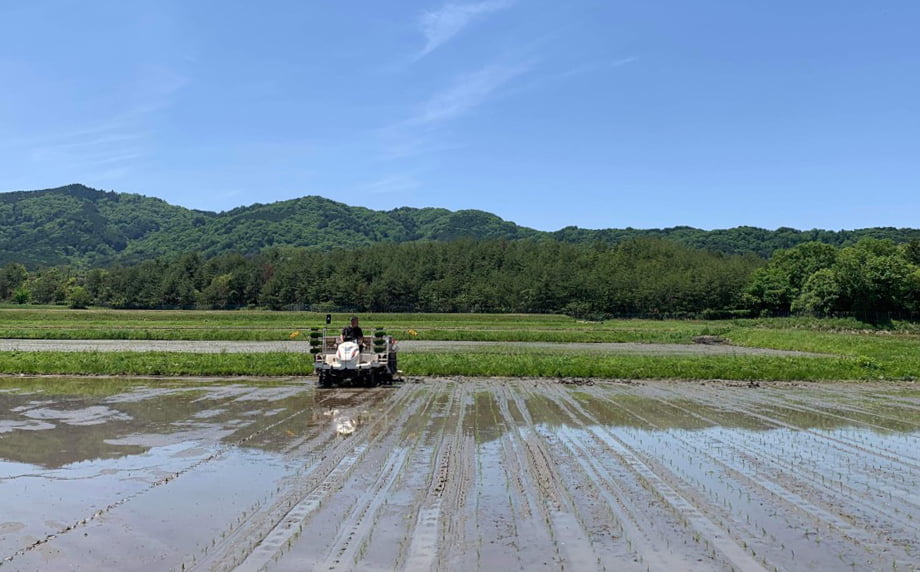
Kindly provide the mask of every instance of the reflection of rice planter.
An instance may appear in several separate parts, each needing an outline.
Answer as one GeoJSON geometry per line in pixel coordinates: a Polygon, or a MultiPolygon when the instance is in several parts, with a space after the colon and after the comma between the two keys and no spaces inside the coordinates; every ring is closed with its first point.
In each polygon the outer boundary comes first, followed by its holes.
{"type": "Polygon", "coordinates": [[[318,376],[319,387],[346,386],[375,386],[383,384],[392,384],[396,376],[400,373],[397,368],[397,342],[380,328],[375,329],[371,343],[366,336],[362,348],[357,342],[351,341],[340,342],[325,326],[322,330],[312,328],[309,335],[311,351],[314,357],[314,371],[318,376]]]}

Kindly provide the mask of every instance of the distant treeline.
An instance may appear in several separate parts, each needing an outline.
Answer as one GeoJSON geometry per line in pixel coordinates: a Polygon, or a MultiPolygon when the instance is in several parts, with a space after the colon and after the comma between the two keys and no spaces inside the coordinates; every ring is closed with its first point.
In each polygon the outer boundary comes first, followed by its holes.
{"type": "Polygon", "coordinates": [[[648,315],[719,317],[797,312],[820,315],[875,312],[920,313],[920,240],[902,244],[870,238],[844,248],[813,242],[778,251],[767,261],[751,254],[733,255],[692,248],[667,240],[643,238],[612,245],[539,241],[473,240],[377,245],[351,250],[328,251],[300,248],[275,248],[250,256],[227,254],[207,259],[197,253],[149,260],[135,265],[86,270],[55,266],[30,273],[19,263],[8,263],[0,273],[0,299],[8,302],[125,308],[202,307],[221,308],[260,307],[280,310],[289,306],[379,312],[513,312],[564,313],[581,317],[648,315]]]}
{"type": "Polygon", "coordinates": [[[327,251],[299,248],[277,248],[250,257],[234,254],[206,259],[196,252],[169,259],[157,258],[134,265],[81,271],[66,267],[54,267],[30,273],[17,263],[6,264],[0,277],[0,299],[23,303],[111,306],[117,308],[148,308],[202,306],[220,308],[251,306],[279,309],[292,305],[380,312],[416,311],[429,312],[563,312],[575,315],[599,315],[645,312],[688,313],[740,307],[745,286],[754,271],[765,262],[757,257],[718,254],[656,239],[642,239],[611,246],[593,246],[547,241],[467,240],[379,245],[351,250],[327,251]]]}

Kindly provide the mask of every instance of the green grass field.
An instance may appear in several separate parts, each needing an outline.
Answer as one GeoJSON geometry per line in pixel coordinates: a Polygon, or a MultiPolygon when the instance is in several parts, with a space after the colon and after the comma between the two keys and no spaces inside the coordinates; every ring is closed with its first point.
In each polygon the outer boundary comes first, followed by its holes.
{"type": "MultiPolygon", "coordinates": [[[[438,314],[365,314],[360,317],[366,331],[380,326],[399,339],[492,341],[503,342],[581,342],[692,343],[697,335],[721,336],[735,345],[820,353],[822,357],[782,356],[725,356],[619,355],[551,348],[501,347],[428,353],[403,353],[399,366],[409,375],[593,377],[640,379],[825,380],[920,380],[920,331],[915,324],[893,324],[886,328],[871,327],[853,320],[784,319],[718,321],[613,320],[587,323],[560,315],[438,314]]],[[[254,311],[135,311],[2,308],[0,312],[0,338],[166,340],[273,340],[302,339],[310,327],[322,327],[325,314],[254,311]]],[[[197,354],[122,352],[45,353],[0,351],[0,374],[209,376],[301,376],[311,374],[311,360],[304,354],[197,354]]],[[[334,314],[332,325],[337,329],[347,321],[347,314],[334,314]]]]}

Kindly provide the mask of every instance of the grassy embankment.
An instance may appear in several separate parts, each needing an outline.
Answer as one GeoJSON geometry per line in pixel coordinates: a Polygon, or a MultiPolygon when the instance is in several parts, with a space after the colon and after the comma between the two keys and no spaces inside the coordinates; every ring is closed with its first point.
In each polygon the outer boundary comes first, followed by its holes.
{"type": "MultiPolygon", "coordinates": [[[[649,379],[823,380],[920,379],[920,329],[910,324],[897,324],[887,329],[875,329],[851,320],[801,320],[795,319],[708,321],[615,320],[588,324],[564,316],[449,314],[366,314],[361,317],[366,330],[381,324],[398,339],[495,341],[689,343],[698,335],[719,335],[736,345],[813,352],[824,356],[735,356],[613,355],[597,351],[523,347],[502,344],[474,350],[417,353],[405,352],[400,357],[401,368],[411,375],[593,377],[649,379]]],[[[323,315],[306,313],[240,312],[169,312],[43,309],[0,310],[0,338],[167,340],[275,340],[304,339],[303,331],[323,323],[323,315]]],[[[166,352],[97,352],[45,353],[0,351],[0,373],[197,376],[299,376],[311,373],[310,361],[302,354],[280,353],[246,354],[186,354],[166,352]]],[[[334,315],[333,325],[343,324],[348,316],[334,315]]]]}

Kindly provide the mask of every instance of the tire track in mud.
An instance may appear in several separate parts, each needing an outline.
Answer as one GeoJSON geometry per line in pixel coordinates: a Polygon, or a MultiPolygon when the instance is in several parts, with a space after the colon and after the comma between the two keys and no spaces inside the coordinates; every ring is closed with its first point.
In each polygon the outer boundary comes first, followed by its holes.
{"type": "Polygon", "coordinates": [[[281,558],[277,565],[278,570],[295,570],[331,567],[338,569],[409,569],[407,561],[433,560],[435,569],[445,556],[440,549],[448,545],[446,538],[453,544],[463,541],[467,532],[460,524],[467,522],[462,517],[470,481],[462,476],[472,474],[469,465],[475,457],[467,454],[465,437],[453,437],[446,431],[450,426],[459,427],[463,419],[455,414],[463,409],[464,392],[452,384],[447,392],[420,385],[415,388],[415,402],[408,404],[415,410],[408,419],[393,426],[395,430],[390,437],[377,443],[358,469],[342,485],[345,498],[359,492],[351,502],[330,502],[312,519],[303,536],[313,535],[309,546],[296,546],[281,558]],[[402,459],[389,471],[381,472],[378,466],[386,467],[396,450],[402,459]],[[458,507],[458,514],[452,514],[450,519],[441,518],[445,502],[447,507],[458,507]],[[335,526],[323,528],[320,522],[336,521],[335,526]],[[435,551],[426,550],[425,545],[434,542],[435,551]],[[422,512],[422,506],[430,510],[426,519],[422,512]],[[377,491],[376,495],[365,494],[367,490],[377,491]],[[420,401],[425,402],[421,407],[413,404],[420,401]],[[442,495],[431,499],[431,493],[442,495]]]}
{"type": "MultiPolygon", "coordinates": [[[[327,552],[326,558],[315,568],[330,570],[341,568],[351,569],[365,553],[369,549],[381,515],[381,508],[388,503],[388,498],[408,467],[424,470],[412,473],[422,472],[429,475],[433,473],[432,457],[424,443],[433,421],[443,416],[445,411],[435,412],[439,408],[448,411],[452,408],[454,395],[448,395],[445,404],[438,406],[439,393],[427,392],[420,398],[426,400],[409,418],[407,422],[398,424],[400,430],[396,440],[398,444],[389,444],[385,462],[371,486],[354,504],[340,526],[337,536],[327,552]]],[[[443,437],[443,423],[438,437],[443,437]]]]}
{"type": "Polygon", "coordinates": [[[589,534],[578,516],[567,488],[560,480],[546,446],[533,429],[533,421],[526,408],[519,408],[506,384],[497,392],[498,414],[493,419],[505,429],[501,439],[507,477],[512,477],[518,494],[526,510],[515,516],[514,523],[518,530],[518,541],[526,544],[521,552],[526,553],[527,545],[533,546],[546,545],[555,547],[555,559],[558,564],[565,567],[570,566],[577,570],[597,570],[600,566],[600,559],[587,539],[589,534]],[[509,402],[516,405],[516,415],[512,414],[509,402]]]}
{"type": "Polygon", "coordinates": [[[408,457],[408,450],[397,450],[390,455],[381,471],[375,486],[369,489],[359,500],[357,504],[345,520],[333,545],[332,553],[317,568],[325,570],[333,570],[339,568],[341,563],[357,562],[360,552],[365,547],[376,523],[375,516],[391,490],[408,457]]]}
{"type": "Polygon", "coordinates": [[[470,438],[463,435],[464,408],[454,405],[465,401],[464,385],[458,385],[456,390],[450,392],[448,404],[444,413],[445,419],[433,444],[434,457],[437,461],[431,478],[421,500],[410,543],[403,558],[406,570],[436,570],[439,558],[439,547],[446,545],[445,539],[451,538],[461,543],[463,539],[451,534],[449,526],[442,526],[442,516],[447,505],[447,514],[458,514],[465,498],[466,484],[470,482],[473,470],[470,464],[472,458],[470,438]],[[452,427],[453,431],[448,434],[447,427],[452,427]]]}
{"type": "MultiPolygon", "coordinates": [[[[261,570],[286,547],[291,545],[301,532],[304,522],[310,519],[327,498],[335,493],[343,481],[355,470],[374,443],[387,437],[390,425],[407,419],[412,408],[404,407],[402,412],[391,420],[390,414],[404,406],[411,396],[407,391],[398,391],[377,418],[337,443],[320,449],[321,454],[316,453],[315,444],[308,440],[303,446],[287,451],[288,458],[306,458],[314,460],[303,465],[292,478],[279,486],[273,498],[238,522],[220,541],[212,543],[215,549],[187,560],[180,566],[180,570],[261,570]]],[[[335,435],[329,432],[326,442],[334,441],[335,435]]]]}

